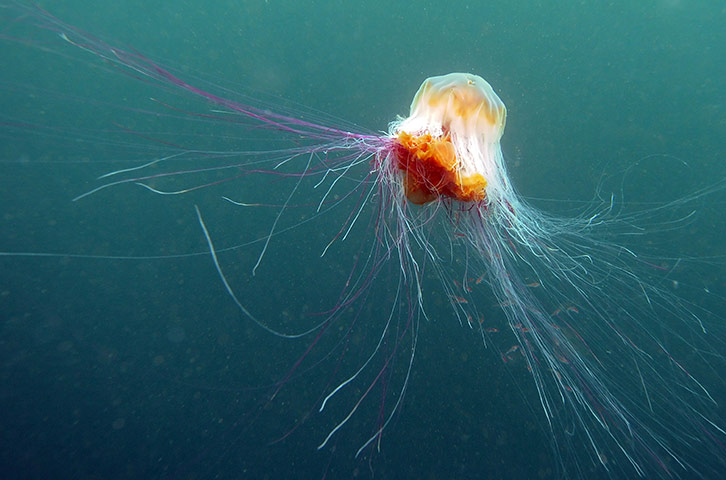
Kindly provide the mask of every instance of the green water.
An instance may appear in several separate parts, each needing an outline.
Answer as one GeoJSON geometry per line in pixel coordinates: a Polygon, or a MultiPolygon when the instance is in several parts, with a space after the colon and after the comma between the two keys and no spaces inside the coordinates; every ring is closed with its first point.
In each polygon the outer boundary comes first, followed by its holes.
{"type": "MultiPolygon", "coordinates": [[[[387,311],[374,300],[364,310],[351,343],[362,346],[338,362],[335,341],[322,341],[309,361],[271,403],[270,389],[305,351],[310,342],[273,338],[243,317],[225,293],[209,257],[192,205],[199,204],[219,249],[268,233],[276,209],[242,210],[220,199],[222,194],[247,202],[284,203],[285,191],[276,191],[274,182],[245,179],[184,196],[160,196],[128,184],[73,202],[73,198],[95,187],[98,175],[146,162],[165,149],[133,131],[164,139],[170,133],[201,150],[233,148],[274,140],[267,132],[241,133],[235,126],[212,124],[192,129],[179,112],[206,111],[208,104],[136,80],[5,9],[1,12],[0,251],[133,257],[201,253],[176,260],[0,257],[0,457],[7,478],[366,478],[555,478],[560,474],[535,391],[523,366],[504,366],[497,353],[483,347],[478,334],[452,319],[446,302],[431,292],[430,322],[422,322],[416,360],[403,406],[383,437],[380,453],[352,458],[358,447],[375,431],[380,394],[345,427],[332,452],[315,448],[352,406],[343,401],[320,414],[316,410],[336,368],[359,366],[375,343],[387,311]]],[[[507,127],[502,144],[516,188],[544,208],[564,212],[591,200],[598,185],[612,185],[611,175],[622,181],[627,201],[670,201],[724,177],[726,141],[726,9],[717,2],[654,1],[644,2],[412,2],[182,1],[159,5],[130,0],[121,2],[49,1],[40,4],[61,19],[125,48],[133,48],[186,74],[280,109],[328,119],[349,129],[382,132],[397,115],[403,115],[423,78],[454,71],[475,72],[488,80],[508,107],[507,127]]],[[[320,259],[320,254],[350,211],[333,213],[274,240],[254,278],[250,274],[262,248],[259,242],[222,255],[224,269],[249,310],[285,325],[335,304],[360,244],[351,239],[320,259]]],[[[724,255],[723,193],[703,199],[687,232],[675,235],[667,250],[703,257],[724,255]]],[[[687,299],[719,313],[726,289],[717,258],[681,275],[697,291],[687,299]]],[[[709,358],[690,362],[691,373],[705,377],[717,402],[726,395],[709,358]]],[[[581,463],[588,479],[605,474],[586,459],[561,458],[565,464],[581,463]]],[[[717,352],[726,353],[717,329],[710,332],[717,352]]],[[[289,224],[312,214],[293,211],[289,224]]],[[[384,300],[392,293],[382,286],[375,292],[384,300]]],[[[367,224],[362,222],[353,233],[365,235],[367,224]]]]}

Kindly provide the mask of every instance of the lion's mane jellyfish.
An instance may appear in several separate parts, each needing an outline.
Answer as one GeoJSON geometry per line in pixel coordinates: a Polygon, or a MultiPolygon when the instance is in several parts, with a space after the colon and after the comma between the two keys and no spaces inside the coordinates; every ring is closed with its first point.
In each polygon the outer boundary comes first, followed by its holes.
{"type": "MultiPolygon", "coordinates": [[[[180,134],[156,143],[145,163],[101,176],[102,184],[79,199],[116,185],[135,183],[155,193],[178,195],[249,176],[270,177],[275,188],[289,188],[278,206],[266,238],[252,238],[249,249],[261,245],[258,266],[269,244],[298,225],[284,224],[287,207],[314,205],[311,215],[301,222],[313,221],[335,208],[345,208],[343,225],[334,226],[323,252],[360,232],[365,238],[337,301],[312,328],[302,327],[298,333],[281,332],[243,306],[246,298],[235,296],[233,283],[227,281],[203,219],[199,218],[220,277],[244,315],[280,337],[312,337],[305,352],[275,386],[271,402],[326,334],[349,337],[356,328],[374,330],[378,340],[353,371],[335,371],[317,407],[321,412],[333,400],[350,405],[318,446],[322,449],[365,404],[375,403],[374,386],[382,391],[376,426],[357,452],[379,444],[404,397],[431,294],[446,300],[458,321],[476,331],[504,363],[516,356],[518,368],[536,386],[535,400],[543,410],[558,463],[569,475],[585,476],[585,469],[595,464],[617,475],[681,476],[696,472],[706,477],[725,468],[724,436],[710,392],[680,363],[675,352],[713,352],[695,308],[661,286],[665,267],[637,254],[630,239],[659,234],[659,215],[686,206],[706,194],[702,191],[663,206],[626,213],[613,207],[613,201],[594,202],[575,218],[562,218],[542,212],[517,194],[508,177],[500,143],[507,118],[504,104],[483,77],[457,72],[425,80],[414,97],[408,117],[391,122],[388,134],[365,133],[327,118],[309,120],[242,97],[240,102],[230,98],[230,91],[199,79],[194,86],[180,74],[134,51],[118,48],[59,20],[38,8],[16,6],[18,18],[27,18],[64,41],[147,84],[203,100],[210,107],[201,113],[184,111],[160,101],[153,106],[194,121],[217,122],[223,127],[270,133],[290,147],[254,151],[244,144],[235,149],[201,151],[188,143],[195,138],[180,134]],[[382,326],[362,313],[364,303],[375,304],[376,284],[382,281],[392,282],[382,326]],[[439,282],[439,293],[421,287],[433,275],[439,282]],[[396,356],[407,358],[406,367],[391,373],[396,356]],[[165,179],[199,182],[190,186],[173,183],[164,191],[165,179]],[[368,228],[354,228],[369,214],[368,228]],[[382,268],[393,261],[396,268],[382,268]]],[[[670,216],[662,225],[671,230],[684,225],[670,216]]],[[[226,199],[247,209],[260,205],[226,199]]]]}

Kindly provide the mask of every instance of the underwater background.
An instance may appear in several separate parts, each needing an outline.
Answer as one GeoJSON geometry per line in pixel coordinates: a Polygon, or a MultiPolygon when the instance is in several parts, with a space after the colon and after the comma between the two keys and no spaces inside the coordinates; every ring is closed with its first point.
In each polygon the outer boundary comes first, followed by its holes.
{"type": "MultiPolygon", "coordinates": [[[[289,340],[273,337],[242,316],[225,292],[211,261],[192,205],[199,204],[218,250],[267,234],[276,209],[242,209],[221,200],[221,193],[210,188],[185,196],[158,196],[131,184],[108,189],[75,202],[71,199],[96,187],[96,176],[150,160],[151,141],[129,132],[125,149],[107,140],[126,130],[161,136],[170,131],[188,131],[189,125],[167,114],[165,93],[67,44],[3,8],[1,26],[0,251],[131,257],[183,255],[179,258],[101,259],[0,255],[0,478],[21,478],[558,478],[549,429],[523,361],[504,364],[473,329],[460,325],[432,278],[413,371],[402,409],[384,433],[380,453],[353,458],[375,427],[378,402],[345,425],[332,449],[315,449],[352,405],[343,401],[318,414],[319,400],[336,365],[326,354],[337,345],[321,343],[311,361],[269,402],[270,389],[304,353],[311,339],[289,340]]],[[[595,190],[621,185],[624,203],[668,202],[726,176],[726,7],[720,2],[657,1],[637,2],[402,2],[262,1],[92,2],[79,0],[38,2],[61,20],[175,68],[286,111],[335,116],[346,127],[382,132],[397,115],[406,115],[415,91],[426,77],[462,70],[484,76],[509,108],[502,146],[517,191],[546,211],[568,214],[595,200],[595,190]]],[[[285,326],[335,305],[358,248],[350,241],[319,257],[349,212],[336,212],[276,237],[254,277],[250,274],[262,248],[257,242],[219,256],[231,283],[250,311],[285,326]]],[[[685,231],[667,232],[657,252],[704,258],[687,270],[675,270],[663,288],[692,285],[680,295],[726,319],[723,239],[726,234],[724,191],[700,200],[695,218],[685,231]]],[[[247,133],[214,123],[189,132],[186,144],[205,150],[244,147],[247,133]]],[[[345,366],[359,365],[379,336],[386,291],[363,310],[371,332],[357,331],[345,366]]],[[[724,414],[723,357],[706,362],[686,356],[690,373],[707,385],[724,414]]],[[[224,186],[224,192],[242,201],[280,203],[286,195],[249,179],[224,186]]],[[[190,97],[174,97],[176,110],[202,112],[210,106],[190,97]]],[[[718,354],[726,354],[723,324],[708,331],[718,354]]],[[[607,474],[586,462],[593,479],[607,474]]]]}

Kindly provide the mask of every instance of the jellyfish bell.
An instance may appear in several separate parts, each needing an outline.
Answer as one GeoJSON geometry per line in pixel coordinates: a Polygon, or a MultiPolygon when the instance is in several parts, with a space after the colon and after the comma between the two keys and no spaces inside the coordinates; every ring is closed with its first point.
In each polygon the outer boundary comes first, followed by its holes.
{"type": "Polygon", "coordinates": [[[446,197],[465,202],[481,202],[492,196],[499,197],[507,184],[503,174],[504,168],[499,141],[503,133],[506,119],[506,108],[489,83],[479,76],[465,73],[451,73],[446,75],[431,77],[425,80],[416,94],[411,105],[409,117],[395,122],[391,125],[390,135],[394,140],[394,161],[403,174],[403,186],[407,198],[414,204],[424,204],[435,200],[440,197],[446,197]]]}

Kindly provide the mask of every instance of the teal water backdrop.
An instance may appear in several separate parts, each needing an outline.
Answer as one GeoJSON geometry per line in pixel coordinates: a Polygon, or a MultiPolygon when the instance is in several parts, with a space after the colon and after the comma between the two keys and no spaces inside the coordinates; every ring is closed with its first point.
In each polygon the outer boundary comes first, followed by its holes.
{"type": "MultiPolygon", "coordinates": [[[[558,478],[561,462],[591,479],[608,475],[575,447],[570,457],[556,458],[549,430],[524,362],[503,362],[495,348],[485,348],[478,333],[458,323],[433,277],[426,283],[429,320],[422,323],[415,362],[402,406],[383,436],[379,452],[353,457],[376,428],[380,394],[350,422],[330,449],[315,449],[352,406],[344,401],[317,412],[335,371],[361,365],[377,340],[392,292],[382,286],[360,313],[359,328],[346,340],[351,353],[337,362],[338,340],[321,341],[306,364],[270,402],[270,386],[284,377],[311,342],[273,337],[245,318],[227,296],[207,252],[193,207],[198,203],[219,250],[264,237],[276,215],[275,207],[240,208],[221,199],[222,194],[246,203],[283,204],[288,190],[275,190],[275,181],[248,178],[183,196],[159,196],[135,185],[123,185],[72,201],[97,186],[96,176],[147,162],[164,151],[158,139],[172,139],[202,151],[278,147],[274,133],[200,121],[190,125],[187,113],[209,111],[209,105],[140,80],[38,28],[11,8],[4,8],[1,17],[0,251],[55,253],[53,257],[0,256],[0,461],[8,478],[558,478]]],[[[406,115],[416,89],[426,77],[457,71],[477,73],[490,82],[509,110],[502,144],[514,185],[537,206],[554,213],[572,213],[594,199],[594,192],[617,185],[626,205],[675,200],[726,177],[726,9],[718,2],[655,1],[641,2],[391,2],[265,1],[93,2],[72,0],[39,2],[54,16],[127,49],[136,50],[181,72],[238,93],[257,105],[331,121],[345,128],[382,133],[397,115],[406,115]]],[[[254,277],[251,273],[263,246],[257,241],[219,256],[231,283],[249,310],[283,328],[314,324],[315,314],[335,306],[359,247],[353,238],[320,257],[350,211],[336,211],[275,237],[254,277]]],[[[724,191],[696,202],[693,222],[676,232],[665,232],[656,252],[676,263],[679,256],[703,259],[664,278],[663,288],[680,289],[685,301],[714,313],[709,329],[713,352],[680,352],[692,375],[704,381],[724,416],[724,307],[724,191]]],[[[291,209],[288,226],[314,216],[314,208],[291,209]]],[[[351,234],[364,237],[368,223],[362,221],[351,234]]]]}

